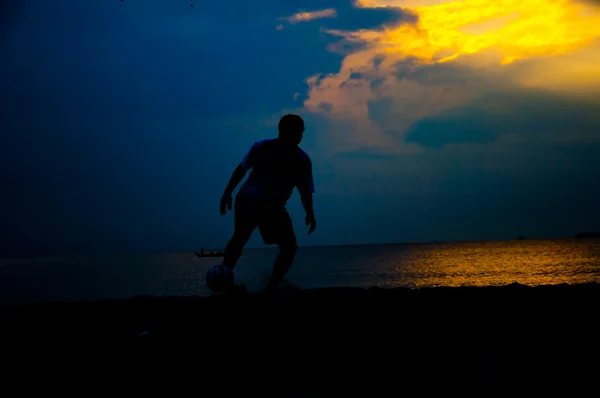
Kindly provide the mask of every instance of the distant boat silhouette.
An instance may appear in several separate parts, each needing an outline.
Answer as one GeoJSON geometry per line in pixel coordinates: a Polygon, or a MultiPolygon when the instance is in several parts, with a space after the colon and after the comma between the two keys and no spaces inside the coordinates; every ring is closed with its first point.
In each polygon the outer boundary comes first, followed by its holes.
{"type": "Polygon", "coordinates": [[[585,232],[583,233],[579,233],[574,237],[577,238],[600,238],[600,233],[590,232],[585,232]]]}
{"type": "Polygon", "coordinates": [[[515,239],[519,240],[523,240],[526,238],[522,236],[520,236],[515,239]]]}
{"type": "Polygon", "coordinates": [[[200,251],[194,253],[196,256],[201,258],[206,257],[222,257],[224,256],[224,252],[219,250],[219,246],[217,244],[217,250],[215,251],[211,251],[207,252],[206,253],[203,247],[201,247],[200,251]]]}

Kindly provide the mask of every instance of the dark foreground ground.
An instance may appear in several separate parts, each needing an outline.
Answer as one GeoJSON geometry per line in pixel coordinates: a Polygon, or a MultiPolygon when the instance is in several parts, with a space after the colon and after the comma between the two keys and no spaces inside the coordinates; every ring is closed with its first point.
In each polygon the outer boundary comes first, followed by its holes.
{"type": "Polygon", "coordinates": [[[175,298],[142,297],[129,300],[74,303],[40,303],[2,306],[0,322],[3,349],[4,381],[18,383],[22,393],[40,388],[45,392],[75,390],[80,395],[100,394],[102,388],[114,395],[159,395],[279,396],[428,396],[433,393],[490,396],[504,390],[515,396],[564,392],[571,396],[595,395],[600,384],[598,307],[600,284],[530,287],[515,285],[492,288],[437,288],[417,290],[399,289],[326,289],[263,295],[175,298]]]}

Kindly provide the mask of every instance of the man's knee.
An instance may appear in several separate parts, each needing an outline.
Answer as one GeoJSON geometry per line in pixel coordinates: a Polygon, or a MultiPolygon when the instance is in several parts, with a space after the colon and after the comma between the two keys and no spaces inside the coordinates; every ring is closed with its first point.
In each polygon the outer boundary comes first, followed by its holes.
{"type": "Polygon", "coordinates": [[[253,230],[250,226],[242,225],[235,227],[233,235],[231,240],[234,244],[243,246],[247,243],[250,238],[252,234],[253,230]]]}
{"type": "Polygon", "coordinates": [[[249,239],[243,234],[236,232],[235,231],[232,237],[226,246],[225,251],[227,254],[234,255],[240,255],[244,247],[249,239]]]}

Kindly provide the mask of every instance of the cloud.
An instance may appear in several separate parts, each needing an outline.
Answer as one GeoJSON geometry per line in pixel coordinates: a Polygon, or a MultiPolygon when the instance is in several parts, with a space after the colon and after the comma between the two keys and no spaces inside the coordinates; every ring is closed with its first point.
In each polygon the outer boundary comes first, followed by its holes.
{"type": "MultiPolygon", "coordinates": [[[[373,1],[358,1],[357,6],[376,8],[404,7],[418,17],[415,23],[404,23],[382,29],[326,30],[354,50],[344,58],[338,73],[311,76],[307,80],[309,93],[304,105],[308,111],[321,112],[320,103],[332,104],[328,116],[336,120],[352,120],[356,128],[346,133],[358,145],[379,145],[389,151],[390,134],[396,136],[395,146],[398,153],[414,150],[408,144],[432,142],[428,137],[451,124],[455,135],[448,142],[492,142],[501,131],[518,129],[522,134],[549,127],[542,115],[537,117],[538,128],[531,122],[527,127],[519,110],[529,101],[538,101],[540,111],[565,116],[573,97],[580,98],[583,104],[600,93],[600,76],[597,71],[600,58],[600,13],[581,3],[560,1],[508,0],[499,9],[494,3],[471,0],[461,2],[441,1],[373,1]],[[513,120],[513,126],[497,122],[497,111],[483,106],[489,100],[489,107],[501,109],[504,120],[513,120]],[[541,101],[548,94],[555,102],[541,101]],[[510,105],[520,102],[521,108],[510,105]],[[410,131],[410,138],[402,139],[410,131]],[[480,134],[486,128],[490,133],[480,134]]],[[[579,125],[579,130],[593,134],[595,125],[576,118],[569,118],[569,124],[554,123],[554,130],[579,125]]],[[[597,103],[588,101],[587,111],[591,113],[597,103]]]]}
{"type": "Polygon", "coordinates": [[[331,31],[332,35],[341,30],[368,29],[382,30],[387,26],[394,26],[400,23],[414,23],[416,20],[416,15],[404,8],[398,7],[362,8],[356,6],[353,1],[345,0],[330,0],[324,3],[332,7],[323,10],[310,12],[299,12],[289,17],[278,17],[277,19],[281,21],[287,21],[291,24],[296,24],[309,21],[320,20],[324,31],[331,31]]]}
{"type": "Polygon", "coordinates": [[[328,18],[334,18],[337,16],[337,12],[334,8],[322,9],[324,10],[310,11],[308,12],[304,11],[298,12],[288,17],[283,17],[279,20],[284,20],[289,22],[290,24],[294,24],[304,22],[312,21],[317,19],[328,18]]]}
{"type": "MultiPolygon", "coordinates": [[[[491,48],[499,50],[503,55],[502,63],[508,63],[538,55],[556,55],[584,47],[597,36],[597,25],[599,16],[579,4],[556,0],[531,0],[525,1],[513,0],[505,1],[500,9],[494,2],[482,2],[478,0],[467,0],[462,2],[442,1],[381,1],[381,6],[375,1],[369,1],[369,7],[381,8],[392,3],[406,8],[418,16],[418,26],[402,26],[380,32],[365,30],[345,33],[351,38],[360,37],[377,45],[382,50],[400,55],[413,56],[426,60],[438,60],[442,62],[455,59],[461,55],[478,53],[491,48]]],[[[364,1],[357,4],[365,6],[364,1]]]]}
{"type": "MultiPolygon", "coordinates": [[[[336,73],[317,73],[307,77],[307,93],[302,109],[292,110],[304,114],[309,129],[319,136],[311,150],[317,167],[325,164],[336,170],[335,189],[349,193],[367,190],[371,195],[438,194],[442,192],[514,192],[536,192],[535,179],[546,181],[543,190],[586,188],[587,180],[600,170],[600,78],[600,12],[585,2],[549,0],[506,1],[500,9],[495,3],[470,0],[456,2],[445,0],[417,1],[358,1],[356,9],[401,10],[406,17],[395,22],[369,28],[358,24],[352,28],[333,27],[330,23],[323,30],[336,40],[326,48],[344,56],[336,73]],[[569,183],[570,176],[579,175],[577,183],[569,183]]],[[[340,22],[343,13],[338,12],[338,18],[327,22],[340,22]]]]}

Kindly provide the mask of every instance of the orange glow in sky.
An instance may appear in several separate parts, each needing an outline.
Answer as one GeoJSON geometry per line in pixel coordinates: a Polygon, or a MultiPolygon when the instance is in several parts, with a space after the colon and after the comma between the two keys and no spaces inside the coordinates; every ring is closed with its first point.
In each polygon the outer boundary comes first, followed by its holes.
{"type": "Polygon", "coordinates": [[[387,53],[399,53],[403,55],[444,62],[454,59],[463,54],[471,54],[492,48],[500,51],[503,55],[502,63],[507,64],[527,57],[564,54],[589,45],[600,36],[600,10],[586,3],[569,0],[469,0],[459,1],[425,0],[358,0],[357,7],[368,7],[400,6],[409,9],[418,15],[419,21],[416,26],[404,24],[386,29],[383,33],[355,32],[357,37],[372,43],[387,53]]]}
{"type": "Polygon", "coordinates": [[[514,97],[522,90],[537,89],[561,95],[597,98],[600,87],[600,6],[584,0],[464,0],[460,1],[438,0],[357,0],[355,7],[370,8],[396,6],[418,15],[417,22],[411,23],[406,20],[374,30],[363,29],[355,31],[327,30],[329,34],[339,37],[343,41],[362,45],[344,56],[339,72],[323,76],[317,75],[307,78],[309,88],[304,107],[312,112],[326,112],[330,117],[352,120],[353,129],[340,132],[336,143],[348,142],[349,146],[374,146],[385,149],[401,147],[383,129],[391,129],[400,136],[419,119],[471,104],[480,104],[479,98],[487,93],[510,91],[514,97]],[[376,125],[369,110],[374,101],[389,100],[385,127],[376,125]],[[424,71],[419,78],[410,78],[418,70],[424,71]],[[379,65],[373,65],[376,57],[383,59],[379,65]],[[375,89],[371,84],[376,78],[379,82],[375,89]],[[404,69],[398,78],[398,64],[404,69]]]}

